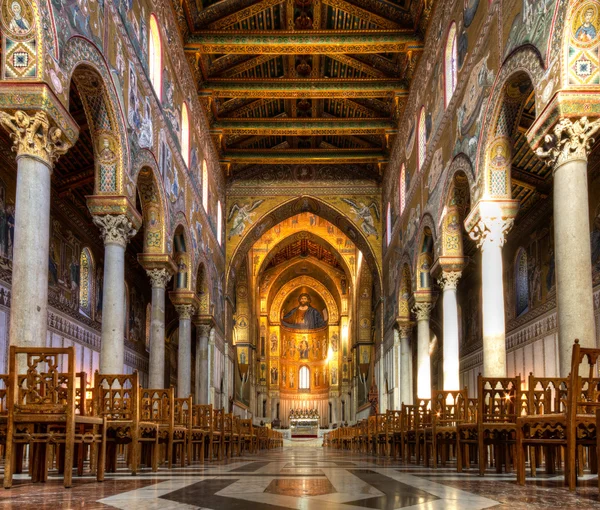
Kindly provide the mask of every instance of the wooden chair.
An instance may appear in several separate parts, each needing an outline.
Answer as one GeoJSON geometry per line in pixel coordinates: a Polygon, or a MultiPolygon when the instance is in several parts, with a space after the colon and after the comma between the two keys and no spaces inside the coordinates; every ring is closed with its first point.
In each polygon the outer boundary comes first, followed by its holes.
{"type": "Polygon", "coordinates": [[[192,444],[191,440],[192,422],[193,397],[191,396],[184,398],[174,398],[174,427],[185,427],[186,431],[184,446],[185,446],[185,455],[182,455],[182,466],[191,464],[192,456],[192,444]]]}
{"type": "Polygon", "coordinates": [[[463,422],[465,418],[465,409],[468,398],[467,389],[451,391],[432,390],[432,398],[431,425],[425,427],[425,451],[426,465],[428,465],[429,453],[430,451],[433,461],[433,468],[437,468],[439,456],[444,467],[453,449],[458,456],[460,451],[457,447],[458,434],[457,429],[458,424],[463,422]]]}
{"type": "Polygon", "coordinates": [[[175,425],[175,414],[174,409],[175,405],[174,388],[172,387],[168,389],[140,389],[141,419],[146,422],[151,422],[158,425],[158,442],[166,447],[167,464],[170,469],[175,461],[178,451],[180,455],[180,463],[181,467],[185,466],[187,426],[179,423],[175,425]]]}
{"type": "Polygon", "coordinates": [[[416,458],[416,464],[420,464],[422,457],[425,464],[428,466],[428,458],[425,449],[425,429],[431,426],[431,399],[420,399],[417,403],[415,422],[415,428],[416,432],[415,436],[416,448],[415,454],[416,458]]]}
{"type": "Polygon", "coordinates": [[[576,489],[578,469],[584,460],[578,452],[583,446],[597,451],[597,409],[600,405],[600,378],[594,377],[600,349],[590,348],[582,348],[576,339],[572,352],[571,371],[568,378],[565,412],[521,416],[517,421],[517,483],[525,485],[525,452],[529,446],[545,446],[562,447],[565,451],[565,482],[571,491],[576,489]],[[588,374],[586,378],[580,376],[580,365],[587,360],[588,374]]]}
{"type": "Polygon", "coordinates": [[[416,440],[416,419],[418,406],[412,405],[402,404],[401,417],[402,421],[401,426],[401,438],[402,444],[401,449],[404,455],[404,460],[406,464],[411,460],[412,454],[416,454],[417,443],[416,440]]]}
{"type": "Polygon", "coordinates": [[[218,460],[223,460],[223,450],[224,432],[224,409],[213,409],[213,429],[211,437],[212,437],[212,443],[210,451],[212,455],[216,451],[218,460]]]}
{"type": "Polygon", "coordinates": [[[395,461],[399,455],[403,459],[402,450],[402,411],[400,410],[387,410],[387,416],[388,432],[390,435],[390,447],[393,458],[395,461]]]}
{"type": "Polygon", "coordinates": [[[256,450],[256,436],[253,425],[251,419],[240,419],[240,435],[241,449],[242,453],[246,448],[250,453],[254,453],[256,450]]]}
{"type": "Polygon", "coordinates": [[[10,346],[9,355],[9,382],[7,402],[8,415],[7,424],[4,488],[12,488],[13,471],[16,464],[16,446],[29,444],[33,447],[30,456],[32,482],[46,481],[48,476],[48,447],[52,444],[64,445],[64,487],[69,488],[72,484],[72,471],[75,445],[95,444],[99,447],[100,453],[97,460],[96,477],[98,481],[103,481],[105,456],[106,420],[101,417],[77,415],[75,411],[76,397],[75,351],[74,347],[62,348],[30,348],[10,346]],[[21,377],[17,372],[17,356],[26,356],[27,373],[21,377]]]}
{"type": "MultiPolygon", "coordinates": [[[[520,427],[525,426],[533,435],[534,441],[529,444],[529,452],[531,471],[531,476],[536,476],[537,467],[542,461],[542,453],[545,460],[546,473],[554,474],[557,463],[561,465],[561,445],[549,443],[541,444],[548,431],[530,428],[530,425],[536,421],[535,416],[565,413],[569,378],[558,378],[536,377],[530,372],[528,379],[528,389],[524,393],[526,397],[522,412],[517,422],[520,427]],[[529,418],[524,420],[521,418],[529,418]]],[[[517,430],[517,434],[524,432],[517,430]]]]}
{"type": "Polygon", "coordinates": [[[140,420],[139,383],[139,375],[136,371],[131,375],[113,374],[101,374],[97,371],[94,378],[95,406],[99,415],[105,418],[107,422],[107,472],[116,472],[117,464],[117,446],[122,445],[129,445],[129,461],[130,469],[133,475],[137,474],[141,459],[151,466],[153,473],[158,470],[158,424],[140,420]]]}
{"type": "MultiPolygon", "coordinates": [[[[478,374],[478,408],[474,422],[468,421],[458,424],[458,448],[463,450],[457,454],[459,459],[465,458],[468,466],[469,455],[467,449],[472,446],[476,446],[478,451],[479,469],[479,474],[484,476],[488,458],[488,447],[493,447],[497,472],[501,472],[502,463],[507,467],[511,452],[516,446],[516,420],[521,409],[521,382],[520,375],[512,378],[485,378],[478,374]]],[[[459,473],[463,468],[463,462],[458,462],[457,467],[459,473]]]]}
{"type": "Polygon", "coordinates": [[[192,413],[192,426],[190,442],[192,450],[193,459],[199,459],[201,463],[204,463],[207,450],[209,453],[209,458],[212,459],[212,450],[213,414],[212,405],[199,404],[193,406],[192,413]]]}
{"type": "Polygon", "coordinates": [[[269,444],[268,431],[266,427],[261,426],[255,428],[257,437],[257,445],[259,450],[268,449],[269,444]]]}

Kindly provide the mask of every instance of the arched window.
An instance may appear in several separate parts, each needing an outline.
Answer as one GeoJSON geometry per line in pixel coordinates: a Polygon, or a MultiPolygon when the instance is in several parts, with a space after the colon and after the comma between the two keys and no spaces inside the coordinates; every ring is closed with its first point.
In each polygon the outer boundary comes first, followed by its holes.
{"type": "Polygon", "coordinates": [[[418,132],[417,130],[418,138],[418,168],[421,169],[426,157],[426,145],[427,141],[426,134],[426,124],[425,107],[423,106],[420,112],[418,122],[418,132]]]}
{"type": "Polygon", "coordinates": [[[390,241],[391,243],[392,231],[392,226],[391,221],[392,223],[391,212],[391,206],[390,202],[388,202],[387,207],[386,220],[387,236],[387,244],[389,247],[390,241]]]}
{"type": "Polygon", "coordinates": [[[309,368],[306,366],[302,366],[299,371],[299,385],[298,387],[300,390],[305,389],[309,389],[310,387],[310,375],[309,368]]]}
{"type": "Polygon", "coordinates": [[[456,87],[457,81],[457,52],[456,29],[456,24],[453,22],[449,30],[446,43],[445,56],[445,105],[448,106],[456,87]]]}
{"type": "Polygon", "coordinates": [[[181,136],[181,151],[184,162],[189,168],[190,142],[189,123],[188,110],[187,105],[183,102],[182,108],[181,121],[182,125],[181,136]]]}
{"type": "Polygon", "coordinates": [[[150,27],[149,48],[148,52],[149,58],[149,76],[155,92],[159,99],[161,98],[162,68],[162,48],[158,24],[155,16],[151,14],[150,21],[150,27]]]}
{"type": "Polygon", "coordinates": [[[202,169],[202,204],[204,209],[207,214],[208,211],[208,173],[206,160],[203,160],[202,169]]]}
{"type": "Polygon", "coordinates": [[[148,303],[146,309],[145,333],[145,340],[146,350],[149,351],[150,349],[150,341],[151,319],[151,303],[148,303]]]}
{"type": "Polygon", "coordinates": [[[406,192],[406,176],[405,165],[403,164],[400,171],[399,186],[399,213],[401,216],[405,208],[406,192]]]}
{"type": "Polygon", "coordinates": [[[223,244],[222,243],[222,208],[221,203],[219,200],[217,203],[217,237],[219,245],[223,244]]]}
{"type": "Polygon", "coordinates": [[[93,301],[94,294],[93,290],[93,281],[94,269],[92,256],[88,248],[84,248],[81,252],[80,257],[79,280],[80,287],[79,292],[79,304],[80,312],[92,319],[93,301]]]}
{"type": "Polygon", "coordinates": [[[522,247],[517,254],[516,263],[516,315],[518,316],[527,311],[529,303],[529,291],[528,268],[528,262],[527,253],[522,247]]]}

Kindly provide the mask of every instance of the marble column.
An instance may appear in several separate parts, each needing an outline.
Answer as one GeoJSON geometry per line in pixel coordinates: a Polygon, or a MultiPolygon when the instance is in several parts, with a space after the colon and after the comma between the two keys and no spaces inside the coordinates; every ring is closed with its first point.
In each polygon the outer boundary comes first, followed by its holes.
{"type": "Polygon", "coordinates": [[[149,387],[155,389],[161,389],[165,387],[165,383],[164,379],[165,373],[165,287],[173,275],[165,268],[146,270],[152,285],[151,315],[150,334],[149,373],[149,387]]]}
{"type": "Polygon", "coordinates": [[[431,398],[431,367],[429,347],[430,341],[430,330],[429,321],[433,303],[429,302],[417,302],[413,310],[416,315],[418,332],[417,349],[417,398],[422,399],[427,399],[431,398]]]}
{"type": "Polygon", "coordinates": [[[393,355],[393,400],[392,409],[397,410],[401,409],[402,398],[401,394],[402,386],[402,365],[400,332],[396,327],[393,330],[394,337],[393,350],[392,357],[393,355]]]}
{"type": "MultiPolygon", "coordinates": [[[[10,322],[10,344],[25,347],[40,347],[46,345],[48,311],[48,256],[49,252],[51,177],[54,161],[72,146],[64,138],[61,130],[51,125],[52,121],[45,112],[39,111],[33,117],[22,111],[17,111],[13,115],[0,111],[0,123],[10,134],[14,144],[13,148],[17,153],[16,159],[17,165],[15,211],[15,224],[12,257],[12,276],[10,322]]],[[[24,371],[25,365],[20,363],[19,372],[24,371]]]]}
{"type": "Polygon", "coordinates": [[[552,134],[546,137],[547,147],[537,149],[536,153],[553,168],[554,245],[556,280],[560,377],[566,377],[570,371],[572,345],[577,338],[583,347],[595,347],[596,343],[594,313],[590,237],[587,159],[595,133],[600,129],[600,119],[593,122],[584,117],[577,120],[561,119],[554,128],[552,134]]]}
{"type": "Polygon", "coordinates": [[[446,391],[460,390],[459,364],[459,331],[458,316],[457,293],[457,285],[462,273],[459,271],[443,271],[438,281],[443,290],[443,389],[446,391]]]}
{"type": "Polygon", "coordinates": [[[177,398],[187,398],[191,393],[191,318],[195,310],[193,304],[176,304],[175,308],[179,316],[178,353],[177,388],[177,398]]]}
{"type": "Polygon", "coordinates": [[[209,383],[208,350],[208,343],[211,326],[205,324],[197,325],[197,353],[198,367],[199,369],[196,375],[197,393],[197,400],[199,404],[208,404],[209,397],[208,394],[209,383]]]}
{"type": "Polygon", "coordinates": [[[412,325],[408,324],[402,324],[399,326],[401,350],[401,402],[408,405],[413,403],[413,391],[412,366],[412,356],[411,343],[412,325]]]}
{"type": "Polygon", "coordinates": [[[475,240],[482,253],[481,261],[482,279],[482,307],[483,329],[483,377],[507,377],[506,362],[505,320],[502,249],[506,239],[506,234],[514,222],[514,218],[505,218],[500,215],[496,217],[482,217],[469,235],[475,240]]]}
{"type": "Polygon", "coordinates": [[[101,343],[100,362],[100,373],[113,374],[121,374],[124,370],[124,344],[125,314],[125,282],[124,278],[125,260],[125,248],[130,238],[134,236],[136,232],[129,218],[124,215],[105,215],[103,216],[93,216],[93,221],[100,229],[102,238],[105,244],[101,343]]]}

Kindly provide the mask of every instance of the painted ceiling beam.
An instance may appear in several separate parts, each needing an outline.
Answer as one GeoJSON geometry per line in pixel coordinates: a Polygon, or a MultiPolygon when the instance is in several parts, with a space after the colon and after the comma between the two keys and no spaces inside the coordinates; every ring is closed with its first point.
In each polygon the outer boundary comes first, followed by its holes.
{"type": "Polygon", "coordinates": [[[328,135],[381,135],[397,133],[397,127],[390,119],[343,119],[321,118],[283,118],[281,119],[225,119],[214,122],[210,129],[211,134],[238,135],[244,135],[248,136],[257,135],[291,136],[300,135],[305,136],[328,135]]]}
{"type": "Polygon", "coordinates": [[[333,60],[345,65],[376,78],[386,78],[388,75],[384,72],[373,67],[350,56],[341,54],[327,54],[326,56],[333,60]]]}
{"type": "Polygon", "coordinates": [[[392,79],[266,79],[262,80],[240,79],[210,79],[202,84],[199,92],[199,96],[211,96],[215,98],[275,98],[284,99],[307,98],[319,99],[328,98],[375,98],[408,96],[408,87],[406,82],[392,79]]]}
{"type": "Polygon", "coordinates": [[[363,30],[359,31],[339,30],[297,31],[241,31],[224,30],[220,31],[201,31],[191,34],[185,45],[185,50],[207,54],[301,54],[329,53],[338,54],[385,53],[390,52],[397,53],[423,49],[423,41],[411,30],[363,30]]]}
{"type": "Polygon", "coordinates": [[[387,29],[395,29],[400,28],[400,25],[391,19],[378,15],[357,5],[354,5],[344,0],[322,0],[322,3],[335,9],[339,9],[360,19],[365,22],[369,22],[379,26],[379,27],[387,29]]]}
{"type": "Polygon", "coordinates": [[[220,19],[209,24],[208,28],[212,30],[218,30],[227,28],[237,23],[239,23],[256,15],[268,9],[284,2],[286,0],[262,0],[258,2],[238,11],[232,13],[220,19]]]}
{"type": "Polygon", "coordinates": [[[312,163],[331,163],[333,162],[341,164],[358,163],[380,163],[388,161],[388,157],[382,150],[350,150],[346,149],[334,150],[329,149],[297,150],[283,150],[279,151],[267,150],[260,151],[250,150],[239,150],[231,149],[221,155],[220,161],[225,163],[240,164],[295,164],[309,161],[312,163]]]}

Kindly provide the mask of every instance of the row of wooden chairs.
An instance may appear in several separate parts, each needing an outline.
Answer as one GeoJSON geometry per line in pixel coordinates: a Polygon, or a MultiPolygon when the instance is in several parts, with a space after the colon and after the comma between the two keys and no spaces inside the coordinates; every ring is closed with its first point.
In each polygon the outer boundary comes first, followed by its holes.
{"type": "Polygon", "coordinates": [[[142,463],[156,472],[162,457],[169,469],[177,462],[183,467],[193,462],[217,459],[283,446],[281,433],[262,427],[254,427],[251,419],[242,419],[210,405],[193,405],[192,397],[176,398],[173,389],[149,389],[141,387],[138,374],[95,374],[93,387],[88,388],[86,374],[75,372],[75,348],[22,348],[10,346],[9,375],[0,375],[0,444],[5,450],[4,487],[11,488],[14,473],[21,473],[26,449],[29,455],[29,472],[34,482],[47,480],[49,464],[55,463],[60,473],[64,473],[64,487],[72,486],[72,466],[76,466],[78,475],[83,474],[84,461],[89,458],[91,472],[95,473],[98,481],[103,481],[105,471],[116,472],[118,452],[123,451],[132,474],[136,474],[142,463]],[[16,375],[19,357],[26,361],[27,373],[16,375]]]}
{"type": "Polygon", "coordinates": [[[587,464],[592,473],[597,473],[600,448],[597,430],[600,426],[600,380],[597,376],[597,362],[600,355],[600,349],[582,348],[576,340],[573,349],[570,377],[562,378],[540,378],[529,374],[527,390],[521,390],[521,377],[495,378],[478,377],[477,398],[469,398],[466,389],[455,391],[433,390],[431,399],[421,399],[413,405],[402,404],[401,409],[371,416],[352,426],[335,429],[324,436],[324,446],[397,458],[435,468],[452,458],[456,459],[457,470],[461,472],[477,462],[480,475],[484,475],[487,467],[493,463],[497,472],[516,470],[518,484],[525,484],[525,468],[528,458],[532,476],[536,476],[537,469],[544,460],[547,473],[554,473],[558,466],[562,466],[566,483],[572,491],[576,488],[577,475],[582,475],[587,464]],[[588,372],[580,376],[581,364],[587,364],[588,372]]]}

